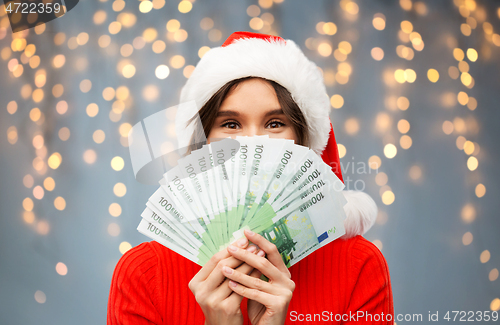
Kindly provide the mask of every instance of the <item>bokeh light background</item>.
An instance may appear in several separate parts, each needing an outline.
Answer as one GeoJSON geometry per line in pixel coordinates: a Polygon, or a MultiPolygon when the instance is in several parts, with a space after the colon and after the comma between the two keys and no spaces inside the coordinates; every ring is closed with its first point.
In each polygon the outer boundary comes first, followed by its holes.
{"type": "Polygon", "coordinates": [[[332,106],[331,116],[340,146],[341,159],[348,188],[365,189],[377,201],[380,211],[376,224],[365,236],[383,251],[390,268],[396,313],[422,313],[425,321],[429,311],[444,313],[448,310],[483,311],[500,309],[499,179],[500,67],[500,10],[498,1],[450,0],[415,1],[407,0],[325,0],[321,1],[277,0],[243,1],[83,0],[71,11],[55,21],[13,35],[2,4],[0,11],[0,264],[0,312],[3,324],[104,324],[111,274],[121,254],[147,239],[135,230],[145,203],[155,188],[139,184],[133,177],[126,137],[131,125],[160,110],[177,104],[180,90],[201,56],[212,47],[220,46],[232,31],[245,30],[276,34],[295,41],[322,70],[332,106]]]}

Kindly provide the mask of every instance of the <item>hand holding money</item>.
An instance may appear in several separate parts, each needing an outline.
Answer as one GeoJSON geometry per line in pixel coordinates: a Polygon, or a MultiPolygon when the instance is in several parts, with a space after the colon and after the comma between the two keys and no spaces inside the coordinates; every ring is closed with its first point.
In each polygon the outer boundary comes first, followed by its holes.
{"type": "MultiPolygon", "coordinates": [[[[230,255],[226,249],[213,256],[189,283],[189,287],[195,296],[196,300],[202,309],[206,320],[205,325],[216,324],[243,324],[243,318],[240,309],[240,305],[243,298],[242,296],[232,291],[229,286],[229,279],[225,279],[222,270],[227,267],[237,270],[243,274],[248,274],[254,271],[253,267],[230,255]]],[[[249,245],[247,238],[241,238],[235,245],[240,249],[245,251],[249,254],[254,255],[259,254],[263,256],[265,251],[260,250],[254,245],[249,245]]]]}
{"type": "Polygon", "coordinates": [[[285,265],[277,248],[260,235],[247,230],[245,236],[260,247],[267,252],[267,259],[261,256],[252,254],[234,245],[228,247],[229,254],[256,269],[249,275],[239,269],[234,269],[227,265],[223,267],[223,273],[229,280],[229,287],[236,293],[249,299],[248,304],[248,314],[252,324],[283,324],[285,321],[289,304],[296,284],[292,281],[290,273],[285,265]],[[268,282],[259,279],[261,274],[265,275],[269,280],[268,282]]]}

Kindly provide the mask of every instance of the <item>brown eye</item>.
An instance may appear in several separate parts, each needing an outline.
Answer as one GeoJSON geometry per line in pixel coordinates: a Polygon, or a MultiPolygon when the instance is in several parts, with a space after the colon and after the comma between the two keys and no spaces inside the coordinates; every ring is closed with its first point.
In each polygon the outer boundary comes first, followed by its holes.
{"type": "Polygon", "coordinates": [[[235,129],[239,128],[239,126],[237,122],[233,121],[228,121],[224,123],[220,126],[222,127],[231,129],[235,129]]]}
{"type": "Polygon", "coordinates": [[[285,124],[280,121],[276,120],[269,122],[268,127],[271,128],[277,128],[285,126],[285,124]]]}

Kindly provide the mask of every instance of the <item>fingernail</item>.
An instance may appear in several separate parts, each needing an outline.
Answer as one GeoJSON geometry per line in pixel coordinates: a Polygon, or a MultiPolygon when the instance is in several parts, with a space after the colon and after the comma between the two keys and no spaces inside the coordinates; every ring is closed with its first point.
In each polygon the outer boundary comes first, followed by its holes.
{"type": "Polygon", "coordinates": [[[257,255],[261,257],[263,257],[265,255],[265,251],[262,250],[258,252],[257,255]]]}
{"type": "Polygon", "coordinates": [[[238,248],[236,246],[232,245],[230,245],[229,247],[228,245],[228,250],[232,252],[236,252],[238,248]]]}
{"type": "Polygon", "coordinates": [[[231,280],[230,279],[229,284],[231,287],[236,287],[237,285],[237,283],[231,280]]]}
{"type": "Polygon", "coordinates": [[[250,230],[246,230],[248,235],[253,236],[255,233],[254,232],[250,230]]]}
{"type": "Polygon", "coordinates": [[[242,247],[247,243],[247,239],[245,238],[241,238],[238,242],[237,244],[241,247],[242,247]]]}
{"type": "Polygon", "coordinates": [[[257,249],[256,246],[252,245],[250,245],[246,250],[251,253],[255,251],[257,249]]]}
{"type": "Polygon", "coordinates": [[[233,273],[233,269],[230,268],[226,266],[223,267],[223,272],[229,275],[231,275],[233,273]]]}

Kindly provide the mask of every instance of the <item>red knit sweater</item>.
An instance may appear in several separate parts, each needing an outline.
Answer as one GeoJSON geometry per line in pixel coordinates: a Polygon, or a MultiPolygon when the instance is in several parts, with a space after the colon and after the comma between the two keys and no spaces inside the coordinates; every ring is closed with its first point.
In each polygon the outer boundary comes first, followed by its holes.
{"type": "MultiPolygon", "coordinates": [[[[382,253],[370,242],[360,236],[345,240],[339,239],[316,251],[289,269],[296,286],[289,308],[286,324],[307,322],[311,324],[393,324],[394,313],[391,287],[388,267],[382,253]]],[[[204,324],[204,315],[188,287],[188,283],[201,267],[155,242],[147,242],[135,247],[122,256],[114,271],[108,304],[107,325],[175,324],[204,324]]],[[[245,299],[241,306],[246,324],[250,324],[247,316],[245,299]]]]}

